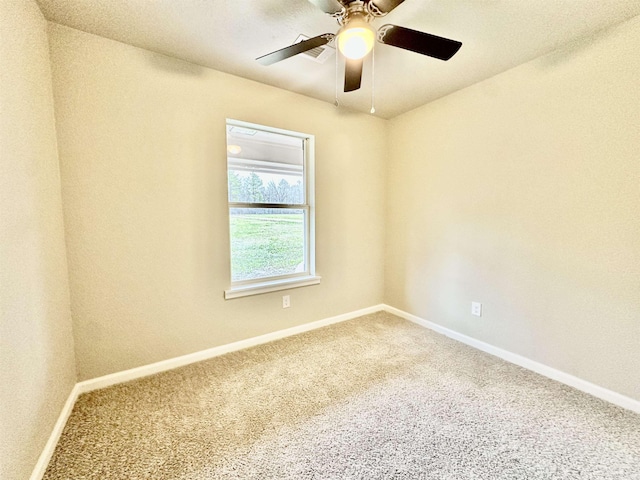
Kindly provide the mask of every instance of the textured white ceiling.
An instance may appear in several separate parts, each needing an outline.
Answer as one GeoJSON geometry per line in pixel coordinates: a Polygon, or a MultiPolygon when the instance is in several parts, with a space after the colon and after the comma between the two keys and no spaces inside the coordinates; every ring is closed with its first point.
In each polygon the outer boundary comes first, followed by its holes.
{"type": "MultiPolygon", "coordinates": [[[[126,43],[333,103],[336,89],[336,65],[334,55],[324,65],[300,55],[270,66],[261,66],[254,58],[293,43],[300,33],[310,37],[323,33],[336,32],[338,28],[335,20],[304,0],[38,0],[44,15],[51,21],[126,43]]],[[[407,0],[390,14],[375,21],[374,26],[392,23],[460,41],[464,46],[448,63],[385,45],[377,44],[375,54],[375,94],[376,116],[390,118],[542,55],[565,43],[576,40],[640,14],[640,0],[407,0]]],[[[366,113],[371,107],[371,67],[366,63],[361,90],[346,94],[342,92],[342,77],[340,81],[339,104],[366,113]]]]}

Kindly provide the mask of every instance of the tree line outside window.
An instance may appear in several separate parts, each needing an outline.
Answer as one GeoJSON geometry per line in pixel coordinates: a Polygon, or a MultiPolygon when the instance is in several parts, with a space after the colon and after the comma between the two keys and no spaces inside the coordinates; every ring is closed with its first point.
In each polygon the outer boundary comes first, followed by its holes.
{"type": "MultiPolygon", "coordinates": [[[[284,178],[277,183],[273,180],[267,181],[266,187],[262,178],[253,171],[244,177],[232,170],[228,170],[229,194],[229,201],[243,203],[261,203],[284,204],[304,204],[304,191],[302,182],[299,179],[296,183],[291,184],[284,178]]],[[[287,213],[287,210],[283,211],[279,209],[272,213],[287,213]]]]}

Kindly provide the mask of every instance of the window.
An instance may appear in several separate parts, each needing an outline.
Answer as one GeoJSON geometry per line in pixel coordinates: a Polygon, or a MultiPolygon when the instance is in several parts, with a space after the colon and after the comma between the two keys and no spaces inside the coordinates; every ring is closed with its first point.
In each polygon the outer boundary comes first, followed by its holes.
{"type": "Polygon", "coordinates": [[[319,283],[320,278],[315,275],[314,245],[313,168],[314,137],[310,135],[227,119],[227,159],[231,273],[231,288],[225,291],[226,299],[319,283]]]}

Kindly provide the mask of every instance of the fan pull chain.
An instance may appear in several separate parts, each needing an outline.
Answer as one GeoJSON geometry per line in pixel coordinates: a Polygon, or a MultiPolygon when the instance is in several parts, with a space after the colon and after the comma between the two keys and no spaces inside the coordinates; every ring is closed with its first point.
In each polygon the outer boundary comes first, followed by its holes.
{"type": "Polygon", "coordinates": [[[338,58],[339,54],[339,50],[337,47],[337,43],[336,41],[335,56],[335,100],[334,104],[337,108],[339,106],[338,97],[338,67],[339,63],[338,58]]]}
{"type": "Polygon", "coordinates": [[[374,69],[375,65],[375,42],[372,51],[371,76],[372,80],[371,87],[371,108],[370,113],[373,114],[375,113],[374,98],[375,76],[375,73],[374,69]]]}

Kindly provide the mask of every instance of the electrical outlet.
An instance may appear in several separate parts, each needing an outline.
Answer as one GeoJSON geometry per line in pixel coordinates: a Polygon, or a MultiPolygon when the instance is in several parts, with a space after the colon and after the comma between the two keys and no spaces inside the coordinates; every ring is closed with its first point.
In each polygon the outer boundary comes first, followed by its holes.
{"type": "Polygon", "coordinates": [[[482,303],[476,302],[472,302],[471,305],[471,311],[472,315],[480,317],[482,316],[482,303]]]}
{"type": "Polygon", "coordinates": [[[290,306],[290,295],[284,295],[282,298],[282,308],[289,308],[290,306]]]}

